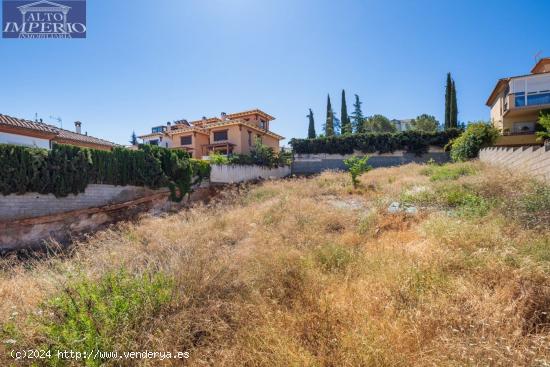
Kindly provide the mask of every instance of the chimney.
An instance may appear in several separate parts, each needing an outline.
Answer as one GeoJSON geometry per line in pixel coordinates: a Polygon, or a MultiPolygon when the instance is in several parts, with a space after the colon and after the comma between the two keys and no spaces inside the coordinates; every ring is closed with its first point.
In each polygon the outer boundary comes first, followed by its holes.
{"type": "Polygon", "coordinates": [[[81,134],[81,127],[82,123],[80,121],[76,121],[74,122],[75,126],[75,129],[76,133],[81,134]]]}
{"type": "Polygon", "coordinates": [[[227,116],[228,115],[224,112],[221,112],[221,120],[224,121],[226,120],[227,116]]]}

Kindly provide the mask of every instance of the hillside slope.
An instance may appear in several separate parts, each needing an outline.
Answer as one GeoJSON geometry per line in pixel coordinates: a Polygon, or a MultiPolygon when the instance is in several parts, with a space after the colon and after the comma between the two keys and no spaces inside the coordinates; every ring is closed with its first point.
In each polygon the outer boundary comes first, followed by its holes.
{"type": "MultiPolygon", "coordinates": [[[[140,223],[120,225],[78,244],[72,252],[35,260],[3,259],[0,277],[0,322],[2,326],[0,365],[15,363],[8,355],[11,350],[42,347],[54,350],[189,351],[188,365],[245,366],[544,366],[550,364],[550,187],[475,163],[440,166],[411,165],[374,170],[361,177],[362,187],[354,191],[347,173],[326,173],[313,178],[276,181],[233,189],[217,202],[160,218],[144,218],[140,223]]],[[[181,365],[181,360],[103,360],[109,365],[181,365]]],[[[44,365],[84,365],[83,361],[61,361],[53,359],[39,361],[44,365]]],[[[88,365],[101,365],[101,361],[87,360],[88,365]]],[[[16,365],[30,364],[26,359],[16,365]]]]}

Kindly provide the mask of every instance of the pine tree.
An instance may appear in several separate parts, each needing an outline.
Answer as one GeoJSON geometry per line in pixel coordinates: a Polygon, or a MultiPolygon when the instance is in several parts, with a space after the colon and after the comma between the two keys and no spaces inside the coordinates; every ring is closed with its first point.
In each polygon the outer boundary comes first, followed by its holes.
{"type": "Polygon", "coordinates": [[[347,113],[347,106],[345,94],[345,90],[342,90],[341,121],[341,133],[344,135],[348,135],[352,133],[352,128],[351,123],[349,117],[347,113]]]}
{"type": "Polygon", "coordinates": [[[131,136],[130,143],[130,144],[136,146],[134,145],[138,145],[138,141],[137,136],[134,130],[131,136]]]}
{"type": "Polygon", "coordinates": [[[355,95],[354,112],[352,113],[353,123],[353,131],[356,133],[363,133],[364,131],[364,118],[361,107],[362,103],[359,98],[359,97],[356,93],[355,95]]]}
{"type": "Polygon", "coordinates": [[[455,128],[458,126],[458,117],[457,98],[456,93],[455,82],[453,78],[451,88],[452,93],[451,97],[450,114],[450,127],[455,128]]]}
{"type": "Polygon", "coordinates": [[[450,72],[446,74],[448,75],[447,76],[445,94],[445,106],[444,121],[444,125],[445,129],[447,129],[451,127],[451,109],[452,87],[452,80],[450,72]]]}
{"type": "Polygon", "coordinates": [[[333,136],[335,135],[334,126],[334,117],[331,105],[330,96],[331,95],[328,95],[327,102],[327,114],[325,128],[325,136],[333,136]]]}
{"type": "Polygon", "coordinates": [[[314,115],[311,109],[309,109],[309,115],[307,116],[309,119],[308,137],[309,139],[313,139],[316,138],[316,134],[314,120],[314,115]]]}

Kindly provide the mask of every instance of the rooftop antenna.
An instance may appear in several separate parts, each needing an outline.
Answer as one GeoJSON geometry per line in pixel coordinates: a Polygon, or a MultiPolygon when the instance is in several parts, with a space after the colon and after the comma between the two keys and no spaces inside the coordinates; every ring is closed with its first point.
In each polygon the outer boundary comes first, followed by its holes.
{"type": "Polygon", "coordinates": [[[49,118],[56,121],[60,124],[60,128],[62,129],[63,128],[62,119],[63,118],[59,117],[49,116],[49,118]]]}
{"type": "Polygon", "coordinates": [[[541,58],[540,56],[542,52],[542,50],[541,50],[537,52],[534,57],[535,61],[536,64],[541,58]]]}
{"type": "Polygon", "coordinates": [[[38,115],[39,114],[35,113],[35,122],[38,122],[38,115]]]}

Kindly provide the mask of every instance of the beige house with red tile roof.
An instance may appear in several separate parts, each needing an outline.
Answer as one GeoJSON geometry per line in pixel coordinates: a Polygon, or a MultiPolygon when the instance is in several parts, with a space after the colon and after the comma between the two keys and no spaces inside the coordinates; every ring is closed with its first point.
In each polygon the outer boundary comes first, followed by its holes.
{"type": "Polygon", "coordinates": [[[111,142],[81,133],[81,124],[79,121],[75,122],[76,132],[74,132],[46,124],[42,122],[26,120],[0,114],[0,144],[10,144],[49,149],[53,143],[66,144],[102,150],[110,150],[117,145],[111,142]]]}
{"type": "Polygon", "coordinates": [[[270,124],[274,117],[258,109],[229,114],[222,113],[220,117],[206,118],[190,122],[183,120],[152,128],[152,133],[140,136],[144,143],[159,145],[167,148],[187,150],[195,158],[201,158],[215,152],[222,154],[249,154],[257,139],[277,152],[280,150],[280,141],[285,138],[270,130],[270,124]]]}
{"type": "Polygon", "coordinates": [[[538,145],[535,134],[536,125],[541,111],[550,109],[550,58],[543,58],[536,63],[530,74],[503,78],[498,81],[487,101],[486,105],[491,108],[491,120],[494,126],[501,131],[502,135],[498,139],[495,145],[506,146],[538,145]]]}

